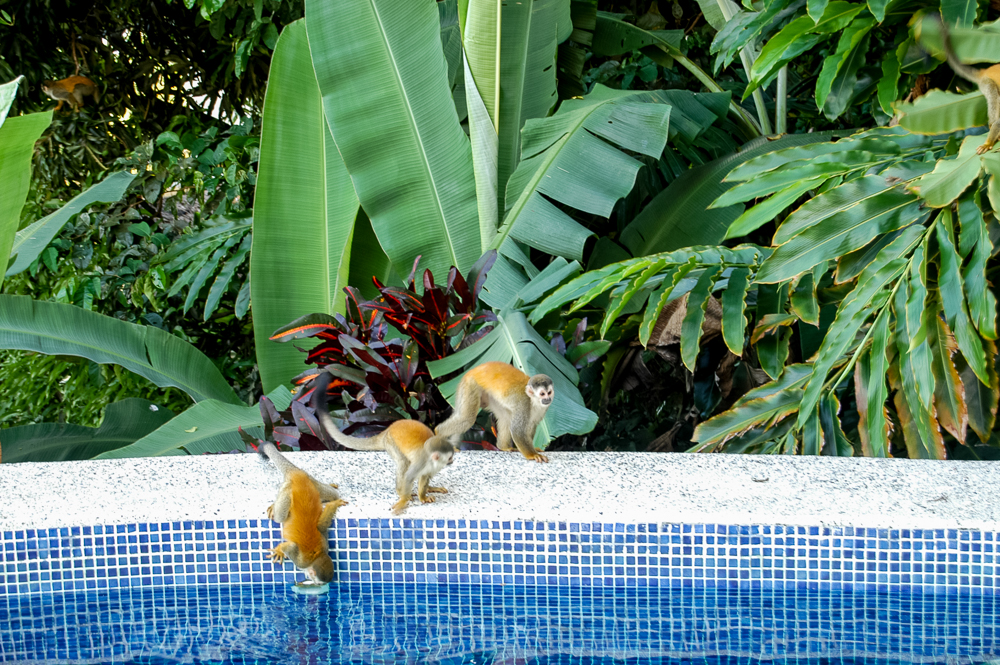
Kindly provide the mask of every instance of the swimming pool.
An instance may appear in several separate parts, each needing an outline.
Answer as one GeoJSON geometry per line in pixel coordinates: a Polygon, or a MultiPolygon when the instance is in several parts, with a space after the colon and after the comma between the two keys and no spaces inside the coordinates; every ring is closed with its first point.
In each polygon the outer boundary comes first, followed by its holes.
{"type": "Polygon", "coordinates": [[[158,587],[13,596],[0,600],[0,650],[4,661],[131,663],[469,663],[714,663],[725,665],[760,663],[982,663],[1000,656],[1000,626],[997,601],[993,595],[945,593],[710,588],[614,589],[601,587],[335,584],[327,596],[299,596],[286,585],[158,587]]]}
{"type": "Polygon", "coordinates": [[[0,662],[191,663],[656,663],[739,665],[761,662],[978,664],[996,659],[996,601],[1000,596],[1000,493],[995,492],[995,463],[554,452],[548,465],[526,464],[514,455],[463,452],[439,479],[451,492],[430,505],[413,505],[400,517],[391,516],[393,470],[386,455],[359,453],[293,453],[295,462],[317,477],[339,483],[350,504],[342,508],[330,533],[338,580],[327,597],[298,597],[289,588],[303,573],[267,562],[265,552],[281,538],[278,526],[263,517],[279,483],[273,468],[251,455],[0,465],[0,645],[0,662]]]}

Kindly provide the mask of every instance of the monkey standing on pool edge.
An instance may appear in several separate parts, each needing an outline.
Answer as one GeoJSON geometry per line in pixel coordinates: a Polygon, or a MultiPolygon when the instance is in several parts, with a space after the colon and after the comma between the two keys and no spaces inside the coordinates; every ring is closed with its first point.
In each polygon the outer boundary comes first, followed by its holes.
{"type": "Polygon", "coordinates": [[[977,154],[982,154],[992,149],[1000,137],[1000,64],[981,69],[967,65],[959,61],[952,46],[949,31],[946,23],[938,15],[933,15],[941,29],[944,50],[948,63],[957,74],[977,85],[987,101],[989,131],[986,142],[977,149],[977,154]]]}
{"type": "Polygon", "coordinates": [[[424,503],[434,503],[434,497],[428,497],[427,493],[449,493],[446,488],[429,486],[430,479],[454,460],[455,449],[449,439],[443,436],[437,436],[424,424],[415,420],[399,420],[392,423],[387,429],[372,437],[364,438],[354,437],[343,433],[336,426],[327,408],[327,391],[331,378],[330,372],[322,372],[316,379],[312,402],[317,418],[322,426],[324,438],[328,435],[339,444],[355,450],[385,450],[397,464],[396,488],[399,499],[392,507],[394,514],[400,514],[410,502],[413,482],[417,481],[419,500],[424,503]]]}
{"type": "Polygon", "coordinates": [[[328,538],[327,533],[338,508],[348,503],[340,499],[334,485],[321,483],[293,464],[279,452],[273,443],[265,441],[256,448],[259,454],[270,459],[283,477],[283,483],[274,502],[267,510],[268,518],[281,523],[284,541],[269,552],[269,560],[280,565],[286,557],[306,573],[311,581],[327,583],[333,579],[334,567],[328,552],[328,538]]]}
{"type": "Polygon", "coordinates": [[[435,431],[437,435],[449,436],[463,433],[472,427],[481,407],[493,413],[497,421],[497,446],[502,450],[512,450],[511,441],[526,459],[538,462],[548,462],[548,458],[534,448],[533,441],[538,423],[543,419],[554,397],[553,381],[546,375],[540,373],[530,377],[510,364],[495,361],[481,364],[468,371],[460,382],[456,394],[454,411],[448,419],[436,427],[435,431]]]}
{"type": "Polygon", "coordinates": [[[58,101],[55,111],[59,110],[66,101],[74,110],[78,111],[84,102],[84,97],[91,96],[96,104],[100,100],[96,84],[91,79],[80,76],[71,76],[57,81],[48,80],[42,81],[41,88],[44,93],[51,98],[58,101]]]}

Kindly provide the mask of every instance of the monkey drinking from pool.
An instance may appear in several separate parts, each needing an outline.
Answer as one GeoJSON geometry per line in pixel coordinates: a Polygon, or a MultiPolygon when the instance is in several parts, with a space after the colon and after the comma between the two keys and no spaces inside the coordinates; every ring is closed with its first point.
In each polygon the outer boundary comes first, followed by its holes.
{"type": "Polygon", "coordinates": [[[538,423],[543,419],[554,397],[554,390],[551,378],[541,373],[530,377],[510,364],[499,362],[486,362],[468,371],[460,382],[456,393],[453,413],[446,421],[437,426],[435,433],[441,436],[460,435],[472,427],[480,408],[485,408],[493,414],[497,421],[497,445],[501,450],[512,451],[512,441],[526,459],[545,463],[549,459],[534,448],[533,441],[538,423]]]}
{"type": "Polygon", "coordinates": [[[312,399],[312,405],[323,430],[324,439],[328,436],[341,445],[356,450],[385,450],[397,464],[396,485],[398,500],[392,507],[395,514],[400,514],[410,502],[413,482],[417,481],[417,496],[422,503],[433,503],[435,498],[427,496],[428,493],[448,493],[447,488],[430,486],[430,479],[453,461],[455,450],[450,440],[443,436],[437,436],[424,424],[415,420],[399,420],[392,423],[387,429],[372,437],[366,438],[354,437],[343,433],[336,426],[327,408],[327,391],[331,378],[329,372],[322,372],[317,378],[312,399]]]}
{"type": "Polygon", "coordinates": [[[306,573],[312,582],[327,583],[333,579],[334,567],[328,552],[328,538],[327,533],[338,508],[348,503],[340,499],[335,485],[321,483],[293,464],[279,452],[273,443],[265,441],[257,447],[258,453],[270,459],[283,477],[283,483],[278,492],[276,500],[267,510],[268,518],[281,523],[283,542],[271,550],[268,556],[273,563],[281,564],[286,557],[306,573]]]}

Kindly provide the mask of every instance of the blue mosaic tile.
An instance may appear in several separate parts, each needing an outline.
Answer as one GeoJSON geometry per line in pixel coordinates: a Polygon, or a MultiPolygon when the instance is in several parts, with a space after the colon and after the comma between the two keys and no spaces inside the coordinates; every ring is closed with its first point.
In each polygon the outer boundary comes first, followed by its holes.
{"type": "MultiPolygon", "coordinates": [[[[480,520],[350,519],[335,522],[331,547],[342,581],[498,584],[552,584],[585,587],[692,585],[704,586],[896,589],[927,587],[965,592],[993,592],[999,585],[993,533],[980,531],[840,528],[768,525],[653,523],[584,523],[480,520]]],[[[263,520],[195,520],[171,523],[91,525],[0,532],[0,595],[64,589],[109,588],[142,585],[243,584],[260,581],[290,582],[303,577],[288,564],[278,569],[263,557],[268,549],[281,540],[279,526],[263,520]]]]}

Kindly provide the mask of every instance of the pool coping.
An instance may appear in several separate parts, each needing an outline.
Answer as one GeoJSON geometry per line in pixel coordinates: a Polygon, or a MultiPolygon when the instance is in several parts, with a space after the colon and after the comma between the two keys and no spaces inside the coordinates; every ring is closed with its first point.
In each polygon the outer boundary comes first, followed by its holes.
{"type": "MultiPolygon", "coordinates": [[[[996,462],[849,458],[637,453],[550,453],[550,464],[529,463],[516,454],[489,452],[463,452],[434,480],[451,491],[430,505],[411,504],[404,515],[409,518],[624,522],[709,522],[910,528],[1000,529],[1000,492],[994,491],[996,462]]],[[[204,455],[195,456],[0,465],[0,482],[5,499],[0,505],[0,531],[85,524],[262,518],[278,487],[277,471],[257,455],[204,455]]],[[[395,501],[392,464],[384,453],[344,452],[291,452],[288,458],[321,480],[337,483],[348,505],[340,509],[338,518],[390,518],[389,506],[395,501]]]]}
{"type": "MultiPolygon", "coordinates": [[[[1000,586],[1000,499],[991,487],[993,462],[893,460],[632,453],[552,453],[549,465],[527,462],[515,453],[465,452],[434,480],[451,491],[433,504],[412,504],[402,516],[391,515],[393,469],[385,453],[300,452],[288,457],[319,479],[338,483],[346,501],[330,533],[340,581],[595,586],[803,586],[819,588],[932,588],[939,591],[994,593],[1000,586]]],[[[0,482],[7,500],[0,505],[0,595],[134,586],[290,582],[303,577],[290,566],[278,567],[263,559],[266,550],[281,540],[279,527],[264,517],[280,481],[272,465],[254,455],[209,455],[205,456],[1,465],[0,482]]]]}

